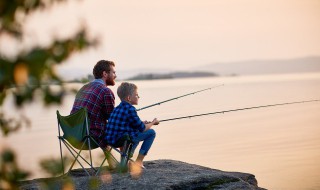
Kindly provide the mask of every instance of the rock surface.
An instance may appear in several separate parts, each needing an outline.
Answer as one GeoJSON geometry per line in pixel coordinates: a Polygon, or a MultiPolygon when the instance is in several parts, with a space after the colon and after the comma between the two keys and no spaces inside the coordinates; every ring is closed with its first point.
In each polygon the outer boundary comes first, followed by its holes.
{"type": "MultiPolygon", "coordinates": [[[[153,189],[220,189],[233,190],[238,189],[263,190],[263,188],[258,187],[257,182],[254,175],[245,173],[233,172],[226,172],[183,162],[171,160],[156,160],[154,161],[148,161],[144,163],[146,169],[144,169],[141,175],[138,179],[135,179],[128,173],[121,174],[114,171],[101,173],[103,174],[98,177],[88,177],[83,170],[72,170],[67,176],[47,179],[38,179],[21,182],[20,189],[25,190],[47,189],[49,184],[51,189],[62,189],[62,186],[66,187],[69,183],[69,187],[81,190],[93,189],[137,189],[141,190],[146,189],[146,190],[153,189]]],[[[92,173],[93,171],[88,170],[92,173]]]]}

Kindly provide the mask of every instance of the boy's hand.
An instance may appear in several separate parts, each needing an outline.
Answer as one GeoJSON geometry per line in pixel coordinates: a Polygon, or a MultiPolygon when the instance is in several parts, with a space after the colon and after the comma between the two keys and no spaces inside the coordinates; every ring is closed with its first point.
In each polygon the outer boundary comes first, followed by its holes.
{"type": "Polygon", "coordinates": [[[152,122],[154,125],[158,125],[159,123],[160,122],[156,119],[158,118],[154,118],[152,122]]]}

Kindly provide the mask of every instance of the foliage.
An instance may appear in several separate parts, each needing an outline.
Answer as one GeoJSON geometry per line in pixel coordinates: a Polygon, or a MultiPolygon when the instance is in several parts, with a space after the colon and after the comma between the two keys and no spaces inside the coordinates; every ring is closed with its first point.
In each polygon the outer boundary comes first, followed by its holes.
{"type": "MultiPolygon", "coordinates": [[[[63,167],[60,158],[47,158],[49,159],[45,159],[41,160],[40,164],[42,168],[44,171],[52,176],[57,176],[63,173],[63,167]]],[[[64,157],[63,160],[63,161],[67,166],[71,161],[72,160],[68,157],[64,157]]]]}
{"type": "Polygon", "coordinates": [[[29,174],[29,173],[20,169],[19,168],[16,162],[16,156],[11,150],[7,149],[0,153],[0,189],[18,189],[18,182],[21,180],[25,179],[29,174]]]}
{"type": "MultiPolygon", "coordinates": [[[[24,47],[17,51],[15,55],[9,56],[0,50],[0,132],[0,136],[6,136],[17,130],[22,126],[29,125],[29,120],[22,115],[18,119],[10,118],[2,106],[9,94],[13,95],[16,107],[19,108],[28,102],[35,101],[35,95],[41,94],[42,102],[47,105],[55,103],[61,103],[62,99],[68,90],[64,86],[61,79],[55,72],[54,67],[62,63],[75,53],[84,50],[89,47],[97,45],[97,39],[88,39],[86,28],[83,27],[72,36],[65,39],[53,39],[51,44],[45,46],[38,44],[28,48],[24,47]],[[52,89],[51,84],[54,84],[59,87],[52,89]]],[[[46,10],[56,3],[61,3],[67,0],[0,0],[0,43],[5,38],[22,44],[25,35],[23,31],[23,24],[27,17],[34,12],[38,10],[46,10]]],[[[7,149],[0,152],[0,189],[13,189],[17,188],[17,182],[26,178],[30,174],[18,168],[16,161],[16,157],[13,151],[7,149]]],[[[43,161],[42,166],[53,175],[56,175],[62,171],[52,168],[59,164],[58,161],[49,160],[50,163],[43,161]]]]}
{"type": "MultiPolygon", "coordinates": [[[[97,41],[88,39],[86,30],[84,27],[73,36],[68,39],[56,40],[55,38],[52,43],[46,47],[41,46],[40,44],[30,49],[24,49],[20,51],[13,57],[9,57],[0,52],[0,105],[2,105],[9,92],[13,94],[16,106],[20,107],[27,102],[33,101],[36,93],[42,94],[43,101],[46,105],[54,103],[60,103],[66,91],[59,76],[54,71],[54,67],[66,60],[74,53],[85,49],[91,46],[97,45],[97,41]],[[50,84],[58,84],[60,88],[53,90],[50,86],[50,84]]],[[[22,41],[23,37],[23,23],[29,14],[36,10],[48,8],[55,2],[61,2],[66,0],[6,0],[0,2],[0,43],[3,36],[18,41],[22,41]]],[[[16,130],[28,122],[24,119],[13,121],[14,119],[8,117],[4,111],[0,108],[0,127],[3,134],[7,135],[11,132],[16,130]]]]}

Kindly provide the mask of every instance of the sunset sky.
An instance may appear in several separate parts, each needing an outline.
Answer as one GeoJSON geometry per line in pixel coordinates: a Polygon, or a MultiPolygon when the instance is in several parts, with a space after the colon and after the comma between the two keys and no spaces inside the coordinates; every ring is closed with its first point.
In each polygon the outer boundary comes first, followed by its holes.
{"type": "Polygon", "coordinates": [[[63,69],[71,69],[76,73],[91,72],[93,66],[99,59],[107,59],[115,61],[117,65],[117,71],[145,68],[159,69],[186,69],[217,62],[226,62],[235,61],[296,58],[308,56],[320,56],[320,0],[182,0],[170,0],[152,1],[142,0],[136,1],[86,0],[78,1],[72,0],[60,5],[54,6],[51,10],[34,14],[27,20],[25,29],[29,36],[29,43],[38,43],[42,44],[49,43],[53,36],[64,37],[73,33],[81,24],[85,24],[88,28],[91,36],[98,37],[100,44],[98,48],[90,50],[80,55],[74,56],[63,65],[63,69]]]}

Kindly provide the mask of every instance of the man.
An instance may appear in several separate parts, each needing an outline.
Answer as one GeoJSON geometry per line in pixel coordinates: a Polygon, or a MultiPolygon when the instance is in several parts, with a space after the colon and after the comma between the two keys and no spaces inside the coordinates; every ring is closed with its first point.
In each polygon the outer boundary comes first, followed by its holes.
{"type": "MultiPolygon", "coordinates": [[[[104,140],[105,134],[104,136],[107,121],[110,115],[114,108],[115,104],[115,97],[112,91],[106,86],[114,86],[116,77],[115,65],[113,61],[101,60],[96,63],[93,69],[93,73],[95,80],[85,85],[78,91],[71,112],[71,114],[84,107],[87,108],[90,125],[90,133],[93,138],[98,142],[101,147],[107,150],[107,144],[105,138],[104,140]]],[[[114,167],[114,162],[108,157],[109,167],[114,167]]]]}

